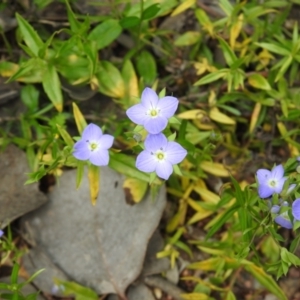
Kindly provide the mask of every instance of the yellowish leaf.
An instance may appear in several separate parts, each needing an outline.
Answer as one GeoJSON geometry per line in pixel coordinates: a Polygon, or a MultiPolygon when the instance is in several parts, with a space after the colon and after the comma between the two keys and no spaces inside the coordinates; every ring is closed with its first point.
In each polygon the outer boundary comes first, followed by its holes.
{"type": "Polygon", "coordinates": [[[131,106],[138,103],[140,99],[139,98],[139,92],[138,79],[132,63],[128,58],[124,63],[122,70],[122,75],[125,85],[126,95],[128,98],[128,106],[131,106]]]}
{"type": "Polygon", "coordinates": [[[216,194],[210,191],[206,188],[203,188],[199,186],[195,186],[194,189],[194,191],[198,193],[205,202],[210,202],[208,203],[216,204],[220,201],[220,197],[216,194]]]}
{"type": "Polygon", "coordinates": [[[178,118],[183,119],[199,119],[203,118],[204,115],[206,115],[206,112],[200,109],[196,109],[192,110],[186,111],[177,115],[178,118]]]}
{"type": "Polygon", "coordinates": [[[237,122],[233,119],[224,114],[225,113],[220,112],[218,108],[217,107],[213,107],[209,112],[209,116],[213,121],[224,124],[229,125],[235,125],[236,123],[237,122]]]}
{"type": "Polygon", "coordinates": [[[213,214],[213,212],[211,211],[207,211],[203,209],[201,210],[203,211],[199,211],[190,218],[188,222],[189,225],[193,224],[199,221],[204,219],[209,216],[213,214]]]}
{"type": "Polygon", "coordinates": [[[192,269],[208,271],[216,271],[216,269],[221,265],[219,264],[224,263],[224,259],[220,257],[216,257],[214,258],[210,258],[206,260],[198,262],[193,263],[187,266],[188,269],[192,269]]]}
{"type": "Polygon", "coordinates": [[[188,294],[182,294],[180,295],[182,299],[187,300],[207,300],[211,299],[207,294],[201,293],[190,293],[188,294]]]}
{"type": "Polygon", "coordinates": [[[86,121],[80,110],[76,104],[76,103],[73,102],[72,104],[73,108],[73,112],[77,128],[80,134],[81,134],[84,129],[87,125],[86,121]]]}
{"type": "Polygon", "coordinates": [[[262,106],[261,103],[257,102],[255,105],[254,109],[252,113],[250,123],[249,130],[250,134],[252,133],[257,123],[258,119],[261,109],[262,106]]]}
{"type": "Polygon", "coordinates": [[[213,162],[209,161],[203,161],[200,165],[201,168],[208,173],[219,177],[228,177],[230,176],[230,172],[225,168],[223,164],[213,162]]]}
{"type": "Polygon", "coordinates": [[[243,21],[244,17],[243,14],[240,14],[238,17],[238,18],[231,28],[230,31],[230,45],[233,49],[234,48],[236,40],[238,37],[241,31],[243,25],[243,21]]]}
{"type": "Polygon", "coordinates": [[[126,178],[123,184],[123,188],[125,192],[126,200],[128,202],[132,202],[139,203],[143,198],[147,190],[148,184],[146,181],[143,181],[139,179],[133,178],[126,178]]]}
{"type": "Polygon", "coordinates": [[[95,205],[96,203],[99,192],[100,186],[99,188],[100,182],[100,168],[94,165],[90,165],[89,167],[88,165],[88,175],[90,190],[90,194],[92,205],[95,205]]]}
{"type": "Polygon", "coordinates": [[[183,12],[193,6],[196,2],[196,0],[184,0],[186,1],[182,1],[184,2],[182,3],[172,12],[171,17],[175,16],[183,12]]]}

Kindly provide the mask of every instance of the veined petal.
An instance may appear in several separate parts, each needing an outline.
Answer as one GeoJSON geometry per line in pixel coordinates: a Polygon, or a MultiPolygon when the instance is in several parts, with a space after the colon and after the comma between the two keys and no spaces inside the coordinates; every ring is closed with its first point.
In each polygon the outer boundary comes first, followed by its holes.
{"type": "Polygon", "coordinates": [[[102,135],[102,131],[100,127],[92,123],[91,123],[83,130],[82,134],[82,138],[84,141],[89,140],[98,140],[102,135]]]}
{"type": "Polygon", "coordinates": [[[256,173],[257,179],[259,184],[263,184],[266,183],[271,174],[272,173],[268,170],[266,169],[259,169],[256,173]]]}
{"type": "Polygon", "coordinates": [[[98,139],[99,143],[99,148],[102,149],[108,149],[112,147],[114,139],[114,137],[108,134],[104,134],[104,136],[103,134],[99,140],[98,139]]]}
{"type": "Polygon", "coordinates": [[[74,157],[80,160],[86,160],[90,158],[91,152],[89,148],[88,149],[88,144],[85,140],[81,140],[77,142],[76,142],[74,146],[74,150],[73,155],[74,157]]]}
{"type": "Polygon", "coordinates": [[[145,129],[151,134],[157,134],[164,130],[166,127],[168,122],[167,118],[166,118],[162,116],[159,116],[155,118],[148,118],[143,125],[144,125],[145,129]]]}
{"type": "Polygon", "coordinates": [[[300,220],[300,198],[299,198],[295,200],[292,205],[292,213],[294,217],[296,220],[300,220]]]}
{"type": "Polygon", "coordinates": [[[276,178],[277,180],[281,179],[284,175],[284,169],[282,165],[277,165],[279,166],[274,167],[271,172],[271,176],[272,178],[276,178]]]}
{"type": "Polygon", "coordinates": [[[172,164],[167,161],[165,161],[157,164],[156,169],[157,170],[155,170],[158,176],[163,179],[167,180],[170,176],[172,174],[173,170],[172,164]]]}
{"type": "Polygon", "coordinates": [[[136,164],[137,169],[141,170],[139,171],[148,172],[146,173],[154,172],[157,164],[158,163],[155,159],[153,155],[148,151],[143,150],[137,157],[136,164]]]}
{"type": "Polygon", "coordinates": [[[150,118],[147,114],[146,116],[146,108],[141,104],[136,104],[128,109],[126,112],[127,115],[130,120],[139,125],[144,125],[145,121],[150,118]]]}
{"type": "Polygon", "coordinates": [[[274,191],[278,194],[282,192],[283,186],[287,178],[285,177],[280,179],[279,179],[276,185],[275,187],[274,185],[274,191]]]}
{"type": "Polygon", "coordinates": [[[169,142],[165,152],[166,152],[166,158],[172,165],[180,163],[185,157],[187,154],[187,150],[185,149],[179,144],[175,142],[169,142]]]}
{"type": "Polygon", "coordinates": [[[282,227],[286,228],[287,229],[292,229],[293,227],[293,226],[292,222],[288,219],[281,215],[280,215],[276,217],[275,217],[274,221],[282,227]]]}
{"type": "Polygon", "coordinates": [[[146,138],[144,144],[146,149],[150,152],[155,152],[161,148],[164,150],[167,148],[168,142],[168,141],[164,134],[160,133],[158,134],[149,134],[146,138]]]}
{"type": "Polygon", "coordinates": [[[267,185],[259,185],[258,189],[258,193],[261,198],[267,198],[274,194],[274,189],[267,185]]]}
{"type": "Polygon", "coordinates": [[[98,166],[107,166],[109,162],[109,154],[108,150],[102,149],[100,149],[100,150],[92,152],[91,156],[90,157],[90,162],[95,165],[98,166]]]}
{"type": "Polygon", "coordinates": [[[141,98],[141,102],[142,104],[146,109],[147,110],[151,108],[155,108],[156,107],[159,100],[158,96],[155,91],[150,88],[146,87],[142,93],[141,98]]]}
{"type": "Polygon", "coordinates": [[[175,113],[178,107],[179,102],[177,98],[171,96],[167,96],[162,98],[158,100],[157,108],[161,110],[160,111],[161,115],[167,117],[165,118],[169,118],[172,117],[175,113]]]}

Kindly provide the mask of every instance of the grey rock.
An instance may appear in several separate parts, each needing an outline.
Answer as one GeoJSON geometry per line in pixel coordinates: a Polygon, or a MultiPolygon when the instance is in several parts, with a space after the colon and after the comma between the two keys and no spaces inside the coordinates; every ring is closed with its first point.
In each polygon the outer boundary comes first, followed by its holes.
{"type": "Polygon", "coordinates": [[[39,274],[34,280],[35,285],[43,292],[52,293],[55,284],[53,278],[57,278],[61,280],[66,281],[70,280],[62,270],[55,265],[49,257],[44,249],[38,246],[36,246],[30,250],[30,252],[23,256],[23,266],[28,274],[32,275],[39,270],[44,269],[44,271],[39,274]]]}
{"type": "Polygon", "coordinates": [[[31,236],[35,243],[45,250],[55,265],[75,281],[94,290],[99,293],[114,293],[124,296],[126,288],[139,276],[142,268],[148,243],[159,222],[166,203],[165,188],[163,187],[154,201],[149,194],[141,203],[133,206],[126,204],[124,192],[122,186],[125,177],[108,168],[101,168],[100,191],[96,205],[92,206],[90,202],[89,186],[86,173],[83,177],[81,187],[77,190],[75,189],[76,177],[76,170],[66,171],[60,179],[57,185],[49,195],[51,201],[36,211],[22,218],[23,227],[31,236]]]}
{"type": "Polygon", "coordinates": [[[8,223],[30,211],[34,210],[46,202],[47,198],[43,193],[38,190],[38,184],[36,183],[28,185],[24,185],[24,184],[28,178],[27,173],[31,172],[28,166],[25,153],[15,146],[13,145],[8,145],[3,153],[0,152],[0,207],[1,207],[0,214],[0,227],[4,228],[8,223]]]}

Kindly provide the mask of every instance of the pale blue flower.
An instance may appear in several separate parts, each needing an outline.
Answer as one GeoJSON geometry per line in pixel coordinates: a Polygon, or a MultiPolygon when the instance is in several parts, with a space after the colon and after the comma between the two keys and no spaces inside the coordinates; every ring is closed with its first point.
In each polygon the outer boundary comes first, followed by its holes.
{"type": "Polygon", "coordinates": [[[128,109],[126,113],[130,120],[139,125],[141,125],[151,134],[157,134],[164,130],[168,123],[168,119],[172,117],[177,109],[179,102],[177,98],[171,96],[167,96],[159,99],[157,94],[151,89],[147,87],[144,90],[141,96],[141,103],[135,105],[128,109]]]}
{"type": "Polygon", "coordinates": [[[287,229],[291,229],[293,228],[293,224],[291,221],[287,211],[280,213],[281,206],[290,206],[289,205],[286,201],[282,203],[280,207],[279,205],[276,205],[272,206],[271,211],[271,213],[275,215],[274,221],[279,225],[287,229]]]}
{"type": "Polygon", "coordinates": [[[108,149],[112,147],[113,142],[114,138],[113,136],[107,134],[103,134],[99,126],[91,123],[84,130],[82,134],[82,139],[76,143],[75,142],[73,156],[79,160],[89,160],[93,164],[97,166],[104,166],[108,165],[109,161],[109,153],[108,149]]]}
{"type": "Polygon", "coordinates": [[[287,179],[284,175],[284,169],[282,165],[279,165],[275,167],[270,171],[266,169],[259,169],[256,174],[258,182],[258,193],[261,198],[267,198],[271,196],[275,193],[279,194],[282,191],[284,183],[287,179]]]}
{"type": "Polygon", "coordinates": [[[140,170],[147,173],[155,172],[161,178],[167,180],[173,172],[173,165],[180,163],[184,159],[188,152],[178,143],[172,141],[168,141],[164,134],[160,133],[155,135],[149,134],[145,140],[144,144],[145,150],[140,153],[137,158],[136,163],[136,167],[140,170]]]}
{"type": "Polygon", "coordinates": [[[4,235],[4,231],[0,229],[0,238],[4,235]]]}
{"type": "Polygon", "coordinates": [[[298,198],[293,202],[292,207],[292,213],[294,217],[297,221],[300,221],[300,198],[298,198]]]}

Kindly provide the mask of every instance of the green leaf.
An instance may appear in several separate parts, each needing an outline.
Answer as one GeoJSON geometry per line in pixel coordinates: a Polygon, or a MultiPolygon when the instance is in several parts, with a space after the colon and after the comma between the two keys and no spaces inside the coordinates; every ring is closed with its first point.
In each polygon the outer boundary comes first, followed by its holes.
{"type": "Polygon", "coordinates": [[[38,56],[39,51],[42,47],[43,46],[43,42],[37,33],[33,28],[22,16],[17,13],[16,12],[16,17],[20,31],[25,42],[28,47],[32,52],[36,56],[38,56]]]}
{"type": "Polygon", "coordinates": [[[237,58],[235,54],[228,44],[227,45],[226,41],[219,37],[218,38],[219,42],[221,47],[222,48],[225,59],[228,65],[231,66],[237,61],[237,58]]]}
{"type": "Polygon", "coordinates": [[[80,186],[82,179],[84,171],[85,162],[83,161],[78,161],[77,167],[76,180],[76,188],[78,189],[80,186]]]}
{"type": "Polygon", "coordinates": [[[157,3],[154,4],[145,9],[142,14],[142,20],[148,20],[154,18],[160,10],[160,5],[157,3]]]}
{"type": "Polygon", "coordinates": [[[276,296],[281,300],[287,300],[287,297],[271,276],[265,273],[265,272],[262,268],[257,266],[252,263],[250,263],[244,265],[245,270],[252,274],[259,282],[273,294],[276,296]]]}
{"type": "Polygon", "coordinates": [[[55,107],[59,112],[61,112],[63,108],[63,100],[61,88],[61,84],[56,70],[53,64],[48,64],[45,72],[43,76],[42,81],[43,87],[45,92],[55,107]]]}
{"type": "Polygon", "coordinates": [[[281,78],[283,77],[287,69],[288,69],[292,62],[293,58],[291,55],[286,57],[282,60],[282,65],[275,79],[275,83],[276,82],[281,78]]]}
{"type": "Polygon", "coordinates": [[[134,16],[124,17],[120,22],[120,24],[124,30],[125,29],[131,28],[138,25],[140,23],[140,19],[138,17],[134,16]]]}
{"type": "Polygon", "coordinates": [[[22,102],[26,105],[30,112],[33,112],[37,110],[38,108],[39,92],[40,91],[36,89],[35,86],[29,84],[29,85],[24,86],[21,90],[21,98],[22,102]]]}
{"type": "Polygon", "coordinates": [[[266,90],[271,90],[271,87],[269,83],[262,75],[258,74],[252,74],[248,77],[248,81],[250,85],[256,88],[266,90]]]}
{"type": "Polygon", "coordinates": [[[188,31],[178,37],[175,41],[174,44],[177,46],[189,46],[194,44],[200,41],[201,37],[201,36],[200,32],[196,31],[188,31]]]}
{"type": "Polygon", "coordinates": [[[99,83],[99,91],[104,94],[110,96],[114,98],[122,98],[125,96],[126,92],[125,88],[125,84],[121,74],[118,68],[117,68],[111,63],[107,61],[101,61],[99,64],[98,71],[96,75],[98,79],[99,83]]]}
{"type": "Polygon", "coordinates": [[[70,24],[71,30],[74,32],[78,32],[79,28],[80,30],[81,25],[80,23],[76,18],[71,8],[68,0],[66,0],[67,12],[68,16],[68,20],[70,24]]]}
{"type": "Polygon", "coordinates": [[[71,137],[68,133],[64,128],[57,124],[56,125],[58,130],[61,136],[68,146],[73,147],[74,143],[73,139],[71,137]]]}
{"type": "MultiPolygon", "coordinates": [[[[149,182],[149,174],[147,174],[138,170],[135,166],[135,160],[134,158],[124,154],[118,153],[110,152],[110,156],[109,167],[110,167],[116,171],[129,177],[139,179],[144,181],[149,182]]],[[[155,183],[156,183],[160,182],[156,180],[155,183]]]]}
{"type": "Polygon", "coordinates": [[[57,279],[54,279],[54,281],[58,286],[62,285],[63,287],[63,294],[67,296],[70,295],[75,295],[75,299],[78,300],[98,300],[98,296],[97,293],[90,289],[86,287],[82,286],[77,283],[70,281],[61,281],[57,279]]]}
{"type": "Polygon", "coordinates": [[[104,48],[109,45],[120,35],[122,31],[122,27],[120,26],[119,21],[112,19],[110,19],[103,22],[94,28],[91,32],[88,37],[89,40],[92,40],[96,42],[97,48],[99,50],[104,48]]]}
{"type": "Polygon", "coordinates": [[[286,49],[280,46],[274,44],[268,43],[256,43],[256,45],[257,45],[268,50],[277,54],[285,56],[290,55],[290,51],[289,51],[286,49]]]}
{"type": "Polygon", "coordinates": [[[198,81],[195,84],[194,82],[194,86],[202,85],[216,81],[221,78],[227,75],[228,73],[228,69],[223,69],[209,74],[203,77],[198,81]]]}
{"type": "Polygon", "coordinates": [[[143,50],[137,57],[136,62],[138,74],[143,78],[146,85],[152,85],[157,76],[157,69],[156,62],[153,56],[149,51],[143,50]]]}

